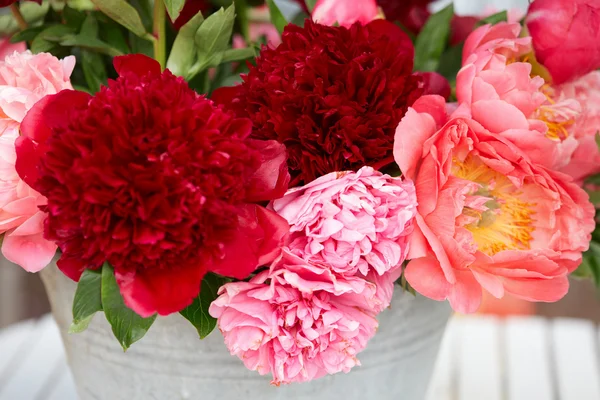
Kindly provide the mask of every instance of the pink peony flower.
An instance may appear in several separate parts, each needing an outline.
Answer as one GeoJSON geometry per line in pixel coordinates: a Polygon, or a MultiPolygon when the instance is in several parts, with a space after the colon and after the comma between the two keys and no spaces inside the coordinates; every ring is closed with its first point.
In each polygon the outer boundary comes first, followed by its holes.
{"type": "Polygon", "coordinates": [[[348,27],[357,22],[361,24],[365,25],[377,18],[381,18],[380,12],[376,0],[367,0],[351,2],[347,0],[318,0],[316,3],[312,13],[312,20],[321,24],[332,26],[336,24],[343,26],[348,27]]]}
{"type": "Polygon", "coordinates": [[[0,60],[4,60],[5,57],[15,52],[24,52],[27,48],[25,42],[20,42],[14,44],[10,42],[10,38],[0,38],[0,60]]]}
{"type": "Polygon", "coordinates": [[[540,76],[531,77],[532,65],[526,62],[519,62],[531,52],[531,38],[519,38],[521,28],[519,24],[500,23],[494,26],[483,26],[474,31],[466,41],[464,50],[464,65],[457,77],[457,98],[462,107],[468,109],[471,117],[488,130],[510,140],[525,152],[534,162],[553,169],[562,167],[568,163],[577,145],[570,132],[580,114],[581,108],[579,103],[573,99],[555,102],[551,89],[540,76]]]}
{"type": "Polygon", "coordinates": [[[396,133],[394,155],[405,177],[414,180],[419,204],[415,231],[412,237],[408,264],[405,275],[409,283],[422,294],[437,300],[448,299],[455,310],[467,313],[476,311],[480,304],[483,288],[499,299],[507,293],[531,301],[556,301],[568,292],[568,274],[580,264],[582,251],[586,251],[594,228],[594,208],[588,200],[587,194],[564,175],[550,171],[531,162],[527,156],[509,141],[490,132],[459,110],[448,120],[443,99],[437,96],[424,96],[416,102],[399,125],[396,133]]]}
{"type": "Polygon", "coordinates": [[[553,84],[561,84],[582,76],[600,67],[600,0],[536,0],[530,5],[526,21],[527,27],[532,37],[537,59],[547,68],[553,79],[553,84]]]}
{"type": "Polygon", "coordinates": [[[574,180],[580,182],[589,176],[595,174],[600,173],[600,152],[596,143],[596,137],[600,129],[600,71],[594,71],[577,80],[559,86],[555,88],[555,96],[558,102],[563,102],[575,99],[582,107],[582,113],[572,130],[574,137],[577,142],[577,147],[568,165],[564,166],[561,171],[573,177],[574,180]]]}
{"type": "Polygon", "coordinates": [[[305,261],[285,251],[281,257],[271,266],[270,270],[261,272],[248,282],[228,283],[219,289],[220,296],[210,305],[209,313],[218,320],[218,326],[225,338],[225,343],[232,355],[238,356],[248,369],[258,371],[261,375],[272,374],[275,385],[297,382],[304,382],[340,372],[349,372],[351,368],[360,364],[357,356],[375,334],[378,324],[372,309],[373,285],[358,277],[342,278],[332,273],[328,266],[305,261]]]}
{"type": "Polygon", "coordinates": [[[328,174],[302,187],[290,189],[284,197],[273,202],[272,208],[291,224],[289,250],[299,257],[327,265],[338,275],[367,277],[371,281],[378,279],[378,297],[381,301],[378,312],[389,306],[394,283],[401,273],[401,266],[408,253],[408,239],[410,235],[417,206],[414,184],[410,181],[385,175],[369,167],[364,167],[357,172],[337,172],[328,174]]]}
{"type": "Polygon", "coordinates": [[[62,61],[49,54],[44,53],[33,55],[29,51],[10,55],[0,62],[0,233],[5,233],[1,251],[8,260],[20,265],[29,272],[37,272],[50,263],[56,251],[56,245],[43,238],[43,225],[46,215],[37,208],[45,203],[46,199],[20,179],[15,169],[16,154],[15,141],[19,135],[19,126],[28,110],[37,102],[47,95],[71,88],[69,77],[74,67],[75,57],[68,57],[62,61]]]}

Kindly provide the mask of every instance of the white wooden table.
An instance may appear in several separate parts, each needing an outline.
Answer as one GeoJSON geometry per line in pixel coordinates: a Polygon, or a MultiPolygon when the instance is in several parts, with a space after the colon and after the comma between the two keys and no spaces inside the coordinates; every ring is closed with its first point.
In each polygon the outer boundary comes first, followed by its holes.
{"type": "MultiPolygon", "coordinates": [[[[513,318],[504,320],[488,317],[455,317],[451,321],[443,343],[427,400],[600,400],[600,335],[597,327],[587,321],[566,319],[548,320],[537,318],[513,318]]],[[[71,375],[67,367],[59,333],[51,317],[47,316],[38,321],[27,321],[0,331],[0,400],[76,400],[77,397],[71,375]]]]}

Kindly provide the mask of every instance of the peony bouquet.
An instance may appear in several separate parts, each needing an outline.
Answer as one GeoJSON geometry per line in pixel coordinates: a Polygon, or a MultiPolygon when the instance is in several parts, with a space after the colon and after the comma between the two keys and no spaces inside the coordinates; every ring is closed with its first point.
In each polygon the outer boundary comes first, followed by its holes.
{"type": "Polygon", "coordinates": [[[84,331],[96,312],[103,311],[123,349],[142,338],[157,318],[179,312],[205,337],[218,327],[231,354],[240,358],[248,369],[271,376],[274,385],[308,381],[354,368],[378,327],[377,316],[389,308],[395,288],[449,303],[459,313],[473,313],[479,308],[484,291],[499,299],[508,294],[529,301],[555,302],[568,292],[570,274],[600,282],[600,233],[596,229],[595,202],[600,202],[600,0],[535,0],[525,16],[515,11],[456,17],[451,5],[433,14],[428,1],[320,0],[289,2],[237,0],[80,0],[32,2],[0,1],[0,87],[0,224],[3,256],[33,273],[53,264],[78,284],[73,304],[72,332],[84,331]]]}

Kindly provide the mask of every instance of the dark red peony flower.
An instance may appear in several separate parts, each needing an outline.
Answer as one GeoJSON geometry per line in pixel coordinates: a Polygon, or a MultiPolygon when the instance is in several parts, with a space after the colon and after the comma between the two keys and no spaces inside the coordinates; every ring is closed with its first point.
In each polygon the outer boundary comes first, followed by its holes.
{"type": "Polygon", "coordinates": [[[381,7],[387,19],[391,21],[399,21],[402,25],[415,34],[419,32],[426,22],[430,15],[428,9],[428,5],[434,0],[377,0],[378,5],[381,7]]]}
{"type": "Polygon", "coordinates": [[[286,27],[281,44],[276,48],[263,47],[255,65],[251,67],[241,86],[217,90],[212,99],[235,111],[238,116],[248,116],[254,123],[253,137],[264,140],[274,139],[286,145],[289,159],[288,164],[295,183],[308,182],[333,171],[356,170],[366,165],[381,166],[392,160],[393,142],[396,127],[408,108],[422,92],[422,79],[412,74],[414,50],[409,38],[400,28],[385,20],[376,20],[364,26],[356,24],[349,28],[323,26],[307,20],[304,28],[293,25],[286,27]]]}
{"type": "Polygon", "coordinates": [[[158,62],[141,55],[115,57],[115,66],[120,77],[93,97],[81,92],[65,91],[45,98],[28,113],[21,127],[23,136],[17,142],[17,171],[26,182],[48,198],[45,237],[56,242],[63,253],[58,265],[65,274],[77,281],[85,268],[95,269],[107,261],[114,267],[116,277],[127,305],[143,316],[176,312],[189,305],[198,294],[202,278],[207,271],[242,279],[246,277],[258,267],[274,259],[288,231],[287,222],[273,212],[253,203],[280,197],[286,190],[289,179],[284,146],[276,142],[250,139],[252,121],[237,118],[191,90],[185,81],[167,71],[162,74],[158,62]]]}
{"type": "Polygon", "coordinates": [[[208,0],[186,0],[185,4],[177,20],[173,22],[173,26],[178,30],[197,14],[200,12],[204,13],[210,9],[211,5],[208,0]]]}
{"type": "MultiPolygon", "coordinates": [[[[0,8],[6,7],[10,6],[18,1],[19,0],[0,0],[0,8]]],[[[40,4],[42,3],[42,0],[29,0],[37,3],[40,4]]]]}

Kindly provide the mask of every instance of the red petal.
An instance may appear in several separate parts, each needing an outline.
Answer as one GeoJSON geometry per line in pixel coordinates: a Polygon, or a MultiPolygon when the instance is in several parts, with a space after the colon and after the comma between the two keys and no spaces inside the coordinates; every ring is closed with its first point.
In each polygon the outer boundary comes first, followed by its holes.
{"type": "Polygon", "coordinates": [[[229,242],[225,244],[224,257],[220,260],[213,261],[209,270],[214,273],[238,279],[245,279],[258,267],[272,262],[278,255],[287,238],[289,227],[287,221],[275,213],[257,205],[247,205],[239,209],[239,227],[229,242]]]}
{"type": "Polygon", "coordinates": [[[414,46],[409,36],[399,27],[393,23],[382,19],[377,19],[366,25],[366,26],[371,33],[388,38],[390,42],[394,44],[399,52],[406,53],[407,62],[404,66],[408,74],[411,70],[412,72],[414,53],[414,46]]]}
{"type": "Polygon", "coordinates": [[[39,147],[32,139],[21,136],[16,139],[15,144],[17,157],[15,165],[16,170],[21,179],[31,187],[36,189],[38,178],[39,180],[39,172],[37,168],[41,157],[44,153],[38,152],[39,147]]]}
{"type": "Polygon", "coordinates": [[[248,185],[246,201],[250,202],[257,202],[273,200],[282,197],[287,190],[290,180],[287,164],[287,155],[285,146],[275,141],[248,140],[247,142],[250,147],[260,151],[261,157],[261,166],[255,173],[248,185]]]}
{"type": "Polygon", "coordinates": [[[451,92],[451,88],[449,82],[443,76],[436,72],[416,72],[415,74],[422,77],[424,85],[424,90],[423,95],[438,95],[442,96],[446,100],[450,98],[451,92]]]}
{"type": "Polygon", "coordinates": [[[85,265],[77,259],[60,257],[62,258],[57,262],[58,268],[68,277],[76,282],[78,282],[82,274],[85,269],[85,265]]]}
{"type": "Polygon", "coordinates": [[[141,77],[150,74],[161,74],[162,70],[160,64],[154,59],[142,54],[132,54],[130,55],[118,56],[114,58],[113,63],[116,70],[119,75],[122,75],[126,73],[132,73],[141,77]]]}
{"type": "Polygon", "coordinates": [[[240,85],[229,87],[221,87],[212,92],[211,99],[215,104],[222,105],[227,105],[231,103],[234,99],[238,97],[241,93],[242,86],[240,85]]]}
{"type": "Polygon", "coordinates": [[[149,317],[157,313],[161,315],[168,315],[180,311],[191,304],[199,294],[202,279],[207,272],[201,265],[190,265],[175,269],[169,269],[130,271],[115,271],[115,276],[126,305],[142,317],[149,317]]]}

